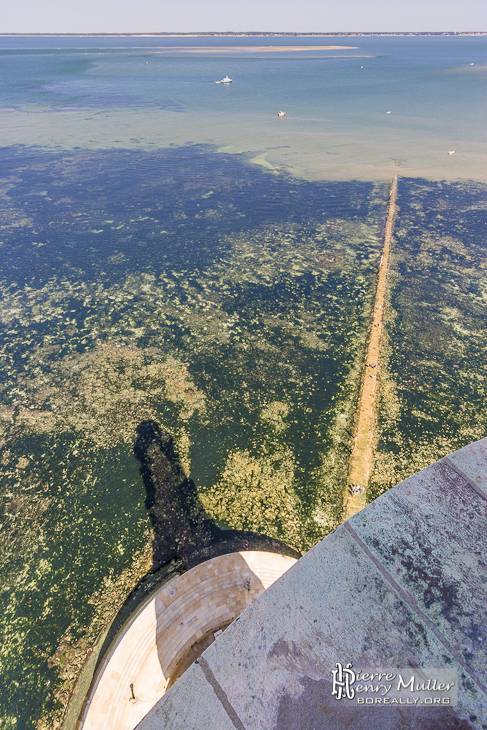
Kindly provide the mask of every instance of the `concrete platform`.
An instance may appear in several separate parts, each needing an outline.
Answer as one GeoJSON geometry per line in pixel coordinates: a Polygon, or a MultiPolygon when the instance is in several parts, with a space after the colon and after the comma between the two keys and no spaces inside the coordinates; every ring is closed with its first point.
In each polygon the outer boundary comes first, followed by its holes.
{"type": "Polygon", "coordinates": [[[132,730],[163,695],[169,683],[174,681],[214,640],[214,633],[225,628],[256,598],[297,561],[293,558],[268,552],[249,551],[220,556],[200,564],[166,583],[139,609],[120,633],[96,675],[80,725],[83,730],[132,730]],[[133,688],[135,701],[132,697],[131,684],[133,688]]]}
{"type": "Polygon", "coordinates": [[[487,728],[487,438],[441,460],[392,489],[350,519],[298,561],[283,577],[252,603],[200,657],[137,726],[139,730],[393,730],[462,730],[487,728]],[[458,671],[458,707],[351,707],[331,696],[332,672],[337,662],[364,669],[415,667],[452,668],[458,671]]]}

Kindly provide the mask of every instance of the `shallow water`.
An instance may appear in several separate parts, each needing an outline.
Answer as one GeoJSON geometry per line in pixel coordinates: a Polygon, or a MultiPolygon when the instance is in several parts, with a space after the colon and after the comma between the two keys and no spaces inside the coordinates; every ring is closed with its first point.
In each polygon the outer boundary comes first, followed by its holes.
{"type": "Polygon", "coordinates": [[[470,182],[445,184],[418,180],[401,180],[399,184],[400,213],[396,225],[390,272],[390,303],[386,313],[386,334],[382,355],[378,434],[375,469],[369,496],[369,500],[440,458],[487,435],[487,331],[487,243],[486,230],[487,190],[485,185],[470,182]]]}
{"type": "Polygon", "coordinates": [[[1,646],[4,675],[10,683],[4,721],[17,717],[29,727],[42,710],[45,717],[58,716],[85,651],[133,585],[150,569],[150,541],[142,484],[132,451],[137,423],[152,417],[174,434],[185,468],[195,480],[206,508],[220,523],[267,533],[305,551],[339,522],[346,479],[348,430],[352,423],[389,185],[364,182],[310,182],[261,170],[235,155],[217,155],[210,149],[191,146],[153,152],[113,150],[53,153],[25,148],[1,150],[4,195],[0,203],[2,221],[0,418],[3,539],[1,646]]]}
{"type": "Polygon", "coordinates": [[[481,37],[342,38],[259,38],[258,44],[283,47],[282,53],[241,51],[257,44],[254,38],[144,38],[140,39],[117,38],[0,38],[1,99],[0,132],[4,144],[35,144],[66,148],[87,147],[153,148],[188,143],[211,143],[230,152],[246,152],[259,164],[286,169],[310,179],[385,179],[396,173],[439,179],[463,177],[486,180],[486,102],[487,38],[481,37]],[[298,43],[301,47],[321,45],[356,46],[352,49],[316,51],[285,51],[298,43]],[[232,85],[214,84],[227,73],[233,80],[232,85]],[[219,53],[193,53],[211,46],[219,53]],[[276,117],[280,108],[286,111],[286,117],[276,117]]]}
{"type": "MultiPolygon", "coordinates": [[[[6,688],[0,699],[4,727],[48,727],[59,720],[88,647],[151,564],[150,536],[142,483],[132,449],[137,423],[152,417],[174,433],[185,468],[196,481],[206,508],[216,519],[234,527],[261,530],[306,551],[339,522],[358,390],[391,174],[420,175],[422,179],[401,177],[391,273],[391,300],[383,356],[376,470],[371,497],[418,469],[485,433],[485,163],[483,140],[485,38],[343,39],[357,50],[194,53],[186,47],[206,48],[208,39],[159,39],[102,39],[33,39],[2,39],[0,186],[0,462],[2,531],[0,655],[6,688]],[[235,80],[229,88],[213,83],[227,73],[235,80]]],[[[231,45],[255,46],[255,39],[231,39],[231,45]]],[[[297,39],[271,39],[268,44],[297,45],[297,39]]],[[[212,39],[222,49],[229,39],[212,39]]]]}

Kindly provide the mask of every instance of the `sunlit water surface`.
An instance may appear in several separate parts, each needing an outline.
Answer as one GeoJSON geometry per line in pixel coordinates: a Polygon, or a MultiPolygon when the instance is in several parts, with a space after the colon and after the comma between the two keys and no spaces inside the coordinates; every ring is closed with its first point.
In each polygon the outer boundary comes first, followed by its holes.
{"type": "Polygon", "coordinates": [[[150,531],[144,504],[144,489],[132,451],[137,423],[151,417],[173,432],[185,468],[195,480],[208,512],[229,525],[262,531],[305,551],[338,524],[381,244],[390,178],[400,174],[398,208],[390,278],[391,294],[381,366],[380,432],[371,495],[375,496],[431,461],[485,434],[486,208],[485,110],[486,38],[282,38],[254,39],[1,38],[0,43],[0,439],[1,580],[0,659],[5,688],[0,697],[2,727],[48,727],[61,717],[89,647],[135,584],[151,567],[150,531]],[[330,44],[357,47],[325,50],[285,49],[330,44]],[[252,48],[258,44],[280,46],[278,51],[252,48]],[[228,73],[231,85],[214,84],[228,73]]]}
{"type": "Polygon", "coordinates": [[[193,142],[214,144],[231,152],[247,152],[263,165],[284,166],[308,178],[382,179],[396,172],[440,179],[462,177],[486,180],[486,103],[487,39],[482,37],[312,38],[146,38],[0,38],[0,134],[4,144],[32,144],[59,147],[111,147],[150,148],[193,142]],[[306,51],[307,46],[346,46],[346,48],[306,51]],[[226,75],[234,80],[230,85],[213,83],[226,75]],[[286,117],[276,117],[279,110],[285,110],[286,117]]]}

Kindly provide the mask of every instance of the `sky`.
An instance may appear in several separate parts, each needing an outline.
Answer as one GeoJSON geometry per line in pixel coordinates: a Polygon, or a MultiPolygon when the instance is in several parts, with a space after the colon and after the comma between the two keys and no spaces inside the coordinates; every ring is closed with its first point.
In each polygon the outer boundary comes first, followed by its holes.
{"type": "Polygon", "coordinates": [[[4,2],[0,16],[0,33],[78,33],[101,32],[113,33],[219,31],[303,32],[440,31],[487,31],[487,2],[483,0],[408,0],[400,2],[393,0],[284,0],[178,0],[84,0],[16,0],[16,2],[4,2]]]}

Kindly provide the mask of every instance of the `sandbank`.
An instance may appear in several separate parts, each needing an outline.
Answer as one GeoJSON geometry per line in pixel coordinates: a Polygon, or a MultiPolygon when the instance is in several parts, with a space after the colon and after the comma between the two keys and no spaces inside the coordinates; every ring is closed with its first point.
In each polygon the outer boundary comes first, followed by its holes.
{"type": "Polygon", "coordinates": [[[175,51],[179,51],[191,53],[225,53],[229,51],[234,52],[248,53],[257,52],[288,52],[311,51],[338,50],[355,50],[359,48],[355,46],[239,46],[207,47],[203,48],[195,47],[186,47],[167,47],[171,52],[175,51]]]}

